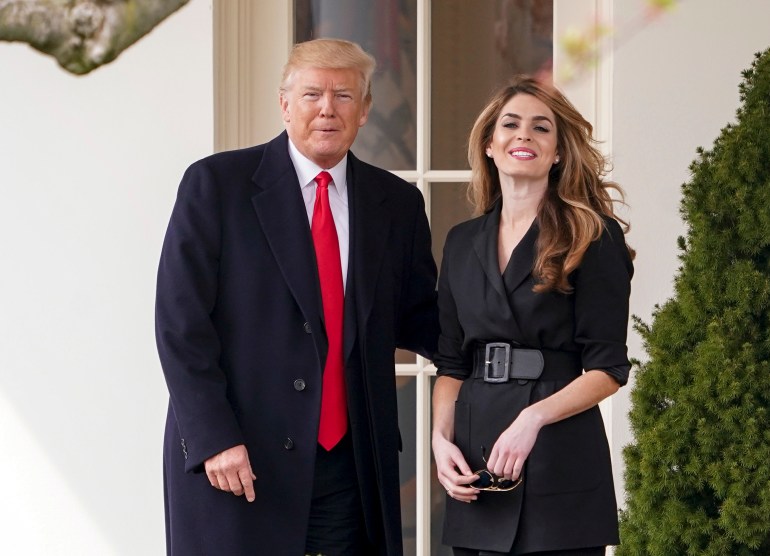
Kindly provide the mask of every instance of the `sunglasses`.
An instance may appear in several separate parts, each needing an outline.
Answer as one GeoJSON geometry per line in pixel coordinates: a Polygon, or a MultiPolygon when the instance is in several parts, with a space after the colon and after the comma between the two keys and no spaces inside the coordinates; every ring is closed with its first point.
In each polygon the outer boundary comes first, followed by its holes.
{"type": "MultiPolygon", "coordinates": [[[[485,491],[507,492],[513,490],[521,484],[523,479],[521,474],[517,480],[507,479],[495,475],[485,468],[474,472],[479,478],[468,486],[478,490],[485,491]]],[[[484,446],[481,446],[482,454],[482,460],[486,463],[484,446]]]]}

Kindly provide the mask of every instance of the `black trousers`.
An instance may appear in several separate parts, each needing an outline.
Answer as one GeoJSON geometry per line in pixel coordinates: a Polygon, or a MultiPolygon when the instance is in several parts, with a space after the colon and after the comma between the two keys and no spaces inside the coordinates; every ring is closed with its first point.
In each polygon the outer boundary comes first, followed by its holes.
{"type": "MultiPolygon", "coordinates": [[[[572,549],[568,550],[550,551],[531,553],[521,556],[604,556],[606,553],[606,547],[594,547],[596,548],[572,549]]],[[[485,556],[486,554],[495,555],[502,553],[492,553],[455,547],[453,547],[454,556],[485,556]]]]}
{"type": "Polygon", "coordinates": [[[306,554],[329,556],[343,556],[367,554],[368,545],[358,485],[350,432],[329,452],[319,445],[317,449],[315,475],[306,545],[306,554]]]}

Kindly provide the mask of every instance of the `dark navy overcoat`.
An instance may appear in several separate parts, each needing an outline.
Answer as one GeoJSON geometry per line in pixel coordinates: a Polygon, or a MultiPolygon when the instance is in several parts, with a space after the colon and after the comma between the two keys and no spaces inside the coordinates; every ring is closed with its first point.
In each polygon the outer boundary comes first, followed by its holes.
{"type": "MultiPolygon", "coordinates": [[[[170,396],[164,448],[164,475],[168,553],[177,556],[303,555],[313,480],[323,366],[327,350],[312,239],[298,180],[288,153],[288,138],[284,132],[271,142],[247,149],[216,154],[193,164],[183,176],[163,246],[157,283],[156,332],[159,353],[170,396]],[[246,444],[256,479],[256,502],[211,488],[203,468],[205,459],[238,444],[246,444]]],[[[348,153],[348,182],[350,225],[350,254],[345,306],[345,347],[350,426],[368,534],[383,555],[402,554],[399,497],[398,456],[400,440],[396,409],[394,350],[397,346],[431,357],[435,350],[438,327],[435,300],[436,274],[423,198],[417,188],[382,170],[362,162],[348,153]]]]}

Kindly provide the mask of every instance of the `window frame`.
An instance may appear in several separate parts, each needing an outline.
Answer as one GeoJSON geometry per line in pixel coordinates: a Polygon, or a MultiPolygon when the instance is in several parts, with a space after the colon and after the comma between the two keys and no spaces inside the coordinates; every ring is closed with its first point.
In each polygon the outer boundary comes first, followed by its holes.
{"type": "MultiPolygon", "coordinates": [[[[213,0],[214,55],[214,147],[216,151],[247,147],[270,140],[284,129],[278,108],[278,88],[282,67],[293,44],[293,2],[254,2],[250,0],[213,0]]],[[[430,162],[431,72],[431,0],[417,0],[417,76],[416,168],[392,173],[415,185],[424,196],[428,218],[431,213],[431,188],[435,183],[469,182],[471,170],[432,170],[430,162]]],[[[418,355],[414,363],[396,365],[395,376],[414,376],[416,383],[416,543],[418,555],[431,554],[430,497],[431,448],[430,443],[431,380],[435,377],[435,366],[418,355]]],[[[596,135],[607,155],[611,146],[612,68],[611,44],[598,45],[599,63],[586,69],[579,80],[559,85],[588,120],[594,123],[596,135]]],[[[584,26],[590,22],[612,22],[612,0],[554,0],[554,37],[562,36],[571,28],[584,26]]],[[[601,403],[606,429],[614,457],[619,448],[613,446],[613,427],[624,429],[625,421],[613,423],[613,398],[601,403]]],[[[622,467],[617,460],[614,466],[617,493],[622,496],[622,467]]],[[[554,74],[558,80],[561,54],[554,39],[554,74]]]]}

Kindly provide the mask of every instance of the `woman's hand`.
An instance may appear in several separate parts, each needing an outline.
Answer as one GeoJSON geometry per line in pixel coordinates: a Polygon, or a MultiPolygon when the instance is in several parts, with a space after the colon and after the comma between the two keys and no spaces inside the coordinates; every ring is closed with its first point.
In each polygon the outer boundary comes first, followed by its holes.
{"type": "Polygon", "coordinates": [[[439,482],[446,490],[448,495],[456,500],[469,503],[477,498],[478,490],[468,486],[479,478],[469,467],[463,455],[457,446],[442,436],[434,434],[432,445],[437,468],[437,474],[439,482]]]}
{"type": "Polygon", "coordinates": [[[498,437],[487,460],[487,469],[497,476],[515,480],[519,478],[525,462],[533,447],[542,426],[541,421],[532,411],[530,407],[521,412],[511,425],[498,437]]]}

